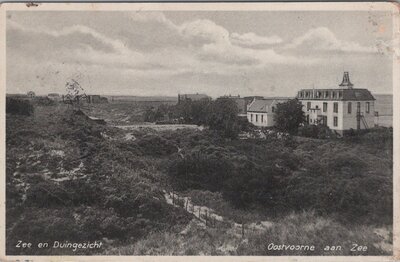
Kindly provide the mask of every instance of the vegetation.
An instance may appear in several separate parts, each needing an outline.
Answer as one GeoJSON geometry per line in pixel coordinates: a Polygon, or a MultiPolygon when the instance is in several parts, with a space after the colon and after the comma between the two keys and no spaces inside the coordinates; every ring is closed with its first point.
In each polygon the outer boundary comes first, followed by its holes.
{"type": "Polygon", "coordinates": [[[298,130],[298,135],[300,136],[313,138],[324,139],[330,138],[331,139],[336,137],[336,136],[328,126],[322,125],[312,125],[306,124],[304,125],[299,127],[298,130]]]}
{"type": "Polygon", "coordinates": [[[6,113],[18,115],[24,115],[29,116],[33,114],[34,110],[33,106],[28,100],[24,100],[15,98],[11,98],[7,97],[6,102],[6,113]]]}
{"type": "Polygon", "coordinates": [[[296,99],[292,99],[282,103],[278,103],[275,111],[274,118],[276,124],[275,125],[278,130],[292,134],[296,134],[299,126],[305,122],[305,115],[302,109],[302,104],[296,99]]]}
{"type": "MultiPolygon", "coordinates": [[[[157,231],[173,230],[187,223],[191,218],[183,211],[169,206],[165,203],[163,193],[156,184],[159,179],[147,162],[154,157],[161,157],[171,153],[171,148],[166,142],[165,147],[170,149],[163,150],[163,140],[151,135],[127,145],[120,140],[110,141],[103,134],[116,135],[116,130],[90,121],[85,115],[66,110],[61,105],[50,110],[44,107],[37,108],[38,113],[36,117],[16,117],[7,115],[7,231],[7,254],[22,254],[21,250],[15,247],[18,240],[36,243],[40,242],[65,241],[73,242],[108,239],[116,243],[122,243],[128,241],[136,241],[150,232],[157,231]]],[[[33,248],[22,252],[26,254],[50,254],[53,250],[33,248]]],[[[91,252],[101,252],[102,250],[86,250],[75,253],[70,249],[58,251],[64,254],[87,254],[91,252]]]]}
{"type": "Polygon", "coordinates": [[[380,246],[388,243],[382,241],[379,235],[375,233],[373,227],[363,226],[358,225],[350,227],[340,224],[329,218],[317,216],[314,212],[301,212],[297,214],[289,214],[283,219],[275,223],[262,232],[253,232],[250,228],[244,240],[232,231],[227,232],[220,229],[209,229],[205,231],[193,222],[189,224],[190,231],[186,234],[154,233],[133,244],[109,250],[104,254],[111,255],[137,255],[216,255],[277,256],[284,255],[288,256],[301,255],[320,255],[324,256],[335,255],[349,256],[370,255],[385,255],[380,246]],[[271,245],[279,246],[284,243],[289,246],[305,245],[314,246],[314,251],[304,250],[274,250],[271,245]],[[352,251],[354,244],[367,246],[367,252],[352,251]]]}
{"type": "MultiPolygon", "coordinates": [[[[200,130],[179,129],[159,132],[149,129],[127,131],[107,125],[99,125],[81,112],[74,112],[62,104],[51,106],[35,105],[35,116],[7,113],[6,142],[6,216],[7,254],[88,254],[101,253],[105,254],[196,255],[200,254],[219,255],[303,255],[307,253],[280,252],[268,250],[264,243],[309,244],[318,245],[318,255],[360,255],[347,250],[351,241],[368,246],[368,252],[361,255],[388,254],[379,244],[374,232],[377,227],[388,228],[392,223],[392,162],[393,129],[377,128],[365,133],[339,139],[318,139],[303,137],[269,136],[264,139],[231,139],[241,123],[235,117],[225,118],[218,114],[219,109],[229,116],[231,104],[222,100],[208,104],[203,108],[215,112],[205,119],[193,118],[210,124],[210,129],[200,130]],[[169,205],[165,199],[163,189],[191,197],[193,202],[213,209],[227,220],[245,224],[271,221],[271,226],[262,230],[247,232],[244,240],[230,227],[203,228],[193,216],[182,208],[169,205]],[[14,246],[19,239],[32,242],[61,240],[76,241],[101,240],[105,243],[104,249],[74,252],[70,250],[32,249],[22,251],[14,246]],[[320,247],[330,244],[343,245],[347,249],[334,253],[324,253],[320,247]]],[[[116,106],[118,115],[123,110],[130,112],[130,105],[98,105],[95,109],[113,113],[108,107],[116,106]]]]}

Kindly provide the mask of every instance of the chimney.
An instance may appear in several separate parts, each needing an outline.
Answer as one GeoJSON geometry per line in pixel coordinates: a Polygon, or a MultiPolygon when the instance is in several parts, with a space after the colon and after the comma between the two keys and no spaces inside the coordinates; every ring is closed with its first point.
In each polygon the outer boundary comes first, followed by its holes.
{"type": "Polygon", "coordinates": [[[348,72],[344,72],[342,83],[338,86],[343,87],[348,87],[346,88],[351,89],[353,88],[353,84],[351,83],[349,78],[349,74],[348,72]]]}

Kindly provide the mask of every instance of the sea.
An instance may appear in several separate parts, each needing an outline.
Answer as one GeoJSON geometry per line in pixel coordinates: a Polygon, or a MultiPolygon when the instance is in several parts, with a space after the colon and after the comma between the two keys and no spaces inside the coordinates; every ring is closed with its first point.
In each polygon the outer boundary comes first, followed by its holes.
{"type": "Polygon", "coordinates": [[[393,95],[391,94],[374,94],[375,99],[376,97],[375,106],[375,111],[378,112],[378,117],[375,117],[375,124],[379,126],[392,127],[393,125],[393,95]]]}

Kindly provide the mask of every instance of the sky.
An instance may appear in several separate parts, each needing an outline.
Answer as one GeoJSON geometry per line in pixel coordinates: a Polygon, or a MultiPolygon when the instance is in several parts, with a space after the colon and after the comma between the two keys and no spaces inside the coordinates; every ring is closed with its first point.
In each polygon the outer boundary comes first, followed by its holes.
{"type": "Polygon", "coordinates": [[[392,93],[392,18],[390,12],[346,11],[177,11],[160,12],[140,11],[8,11],[6,23],[6,77],[7,93],[25,93],[33,90],[36,94],[65,93],[65,83],[71,79],[77,80],[88,94],[147,96],[156,95],[175,96],[179,93],[204,93],[214,97],[225,95],[295,96],[300,88],[335,88],[340,84],[344,70],[348,71],[355,88],[366,88],[375,93],[392,93]]]}

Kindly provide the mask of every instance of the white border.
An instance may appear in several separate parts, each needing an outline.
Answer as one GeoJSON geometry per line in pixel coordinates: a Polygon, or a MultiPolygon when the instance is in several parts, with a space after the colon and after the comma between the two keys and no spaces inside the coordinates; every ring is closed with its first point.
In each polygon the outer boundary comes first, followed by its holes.
{"type": "Polygon", "coordinates": [[[44,3],[37,6],[29,7],[24,3],[10,3],[0,4],[0,88],[2,92],[0,99],[1,108],[0,119],[1,126],[0,133],[0,146],[1,150],[0,165],[2,172],[2,181],[0,185],[0,261],[23,261],[27,260],[32,261],[143,261],[185,261],[189,260],[194,261],[244,261],[248,262],[257,261],[356,261],[393,261],[400,260],[400,235],[399,192],[400,180],[399,175],[400,165],[399,161],[400,139],[400,129],[399,104],[395,102],[400,100],[400,83],[399,79],[400,67],[399,37],[400,33],[400,4],[390,3],[356,2],[358,3],[44,3]],[[65,11],[126,11],[130,10],[151,11],[372,11],[388,11],[392,13],[393,19],[393,39],[396,47],[393,51],[393,93],[394,101],[393,105],[394,149],[393,157],[394,163],[393,185],[394,189],[394,234],[393,244],[394,256],[246,256],[240,257],[236,256],[222,257],[200,256],[191,257],[183,256],[92,256],[5,256],[5,95],[6,55],[5,44],[6,40],[5,29],[6,11],[18,11],[48,11],[52,10],[65,11]]]}

